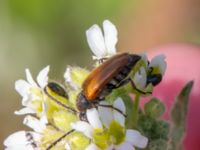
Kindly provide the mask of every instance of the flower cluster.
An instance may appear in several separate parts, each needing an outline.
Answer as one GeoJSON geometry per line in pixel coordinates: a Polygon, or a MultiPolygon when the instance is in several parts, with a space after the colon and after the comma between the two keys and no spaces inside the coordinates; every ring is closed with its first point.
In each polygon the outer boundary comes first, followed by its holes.
{"type": "MultiPolygon", "coordinates": [[[[135,147],[143,148],[146,147],[148,140],[147,138],[141,135],[138,131],[131,129],[126,129],[125,126],[125,117],[120,113],[110,108],[103,107],[99,107],[97,112],[95,108],[87,110],[87,114],[88,122],[80,121],[78,121],[74,123],[72,123],[72,128],[78,131],[83,133],[86,136],[91,139],[92,142],[90,144],[86,149],[88,150],[103,149],[111,150],[113,149],[118,150],[122,150],[126,149],[127,150],[131,150],[135,147]]],[[[113,105],[114,107],[120,109],[124,114],[125,112],[125,106],[121,98],[118,98],[114,101],[113,105]]],[[[110,105],[105,102],[104,101],[104,105],[110,105]]]]}
{"type": "MultiPolygon", "coordinates": [[[[86,121],[81,120],[79,117],[80,113],[76,107],[76,100],[78,95],[82,89],[82,84],[91,71],[78,67],[68,66],[64,75],[65,81],[62,85],[53,81],[49,80],[48,74],[50,66],[48,66],[40,71],[35,82],[28,68],[25,70],[27,81],[23,80],[16,81],[15,88],[22,97],[22,104],[23,108],[15,112],[16,115],[25,115],[23,123],[34,131],[19,131],[12,134],[3,142],[7,150],[19,149],[21,150],[25,149],[36,150],[50,149],[83,150],[83,149],[90,150],[129,150],[149,148],[149,145],[157,139],[150,134],[149,133],[155,126],[148,126],[148,120],[150,125],[153,121],[158,130],[165,131],[166,136],[169,128],[168,123],[158,120],[164,111],[163,103],[156,99],[151,100],[147,105],[146,103],[144,113],[139,108],[139,100],[142,95],[146,96],[153,91],[154,83],[149,81],[150,76],[152,81],[156,77],[154,74],[159,75],[160,79],[164,75],[166,67],[165,56],[161,55],[155,57],[149,62],[145,54],[140,54],[141,59],[134,67],[130,73],[130,78],[134,84],[134,87],[127,84],[112,92],[102,101],[98,105],[86,110],[86,121]],[[131,99],[127,94],[132,93],[136,94],[134,104],[131,99]],[[152,108],[157,108],[156,110],[152,110],[152,108]]],[[[117,32],[116,28],[110,21],[106,20],[103,23],[103,33],[98,25],[94,25],[86,31],[86,35],[89,46],[94,54],[93,59],[97,61],[97,66],[116,54],[117,32]]],[[[160,132],[157,132],[158,136],[162,136],[160,132]]]]}

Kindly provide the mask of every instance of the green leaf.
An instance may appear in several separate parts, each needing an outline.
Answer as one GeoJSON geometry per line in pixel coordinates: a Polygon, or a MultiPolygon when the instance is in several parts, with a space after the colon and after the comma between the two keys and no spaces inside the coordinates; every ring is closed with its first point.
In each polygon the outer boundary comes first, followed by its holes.
{"type": "Polygon", "coordinates": [[[181,146],[181,142],[183,137],[185,133],[186,124],[185,126],[187,115],[188,109],[189,95],[192,89],[193,85],[193,83],[195,82],[191,81],[186,84],[186,85],[182,90],[176,99],[173,107],[171,111],[172,128],[170,136],[170,141],[168,150],[178,150],[182,149],[181,146]]]}

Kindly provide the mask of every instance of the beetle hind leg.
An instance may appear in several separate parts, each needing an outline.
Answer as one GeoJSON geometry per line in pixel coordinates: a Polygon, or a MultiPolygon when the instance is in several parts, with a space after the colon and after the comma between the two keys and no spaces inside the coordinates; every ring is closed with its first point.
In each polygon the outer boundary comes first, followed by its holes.
{"type": "Polygon", "coordinates": [[[141,90],[137,88],[135,84],[131,78],[127,78],[129,79],[126,79],[121,82],[116,86],[119,87],[120,87],[125,85],[129,83],[131,83],[132,87],[138,92],[144,95],[148,94],[152,94],[152,92],[146,92],[141,90]]]}
{"type": "Polygon", "coordinates": [[[138,92],[144,95],[151,94],[153,93],[151,92],[146,91],[148,92],[146,92],[139,89],[135,86],[135,84],[132,79],[129,78],[129,82],[130,81],[133,88],[138,92]]]}

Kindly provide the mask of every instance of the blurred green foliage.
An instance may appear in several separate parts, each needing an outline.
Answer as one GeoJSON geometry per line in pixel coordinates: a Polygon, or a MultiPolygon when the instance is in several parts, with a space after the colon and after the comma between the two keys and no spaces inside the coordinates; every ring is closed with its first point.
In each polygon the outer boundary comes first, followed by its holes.
{"type": "Polygon", "coordinates": [[[37,33],[36,38],[44,36],[46,43],[42,44],[45,46],[44,44],[49,43],[46,49],[43,48],[39,56],[43,58],[48,55],[47,60],[50,59],[49,61],[54,63],[57,62],[59,66],[61,64],[54,60],[64,60],[62,63],[66,64],[70,62],[76,63],[85,62],[83,58],[88,57],[89,52],[85,37],[85,30],[95,23],[101,24],[105,18],[111,18],[112,20],[114,14],[119,11],[121,2],[113,0],[108,1],[106,0],[97,1],[93,0],[80,1],[66,0],[49,0],[51,1],[43,0],[36,0],[32,1],[20,0],[9,0],[9,3],[8,3],[12,18],[15,21],[19,21],[27,26],[32,30],[37,33]],[[65,61],[64,59],[69,59],[69,61],[65,61]]]}
{"type": "Polygon", "coordinates": [[[55,68],[56,75],[60,74],[64,69],[67,64],[77,64],[85,67],[91,60],[91,53],[87,44],[85,36],[85,30],[95,23],[101,25],[104,19],[110,19],[115,22],[117,22],[117,16],[125,5],[124,1],[109,0],[111,1],[103,0],[99,1],[95,0],[76,1],[70,0],[36,0],[32,1],[20,0],[9,0],[3,2],[1,6],[4,19],[0,20],[6,26],[5,28],[8,32],[4,31],[7,37],[3,42],[8,42],[5,49],[0,48],[0,52],[4,51],[8,57],[8,53],[13,53],[8,58],[14,56],[12,60],[16,61],[19,60],[17,63],[13,62],[17,67],[20,66],[20,69],[27,67],[34,68],[34,72],[38,71],[38,69],[48,64],[55,68]]]}

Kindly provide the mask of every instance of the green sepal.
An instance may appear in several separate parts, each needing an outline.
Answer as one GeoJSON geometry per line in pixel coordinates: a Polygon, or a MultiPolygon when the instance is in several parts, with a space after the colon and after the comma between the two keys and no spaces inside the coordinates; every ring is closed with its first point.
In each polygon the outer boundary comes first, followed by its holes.
{"type": "Polygon", "coordinates": [[[70,76],[73,83],[74,84],[79,88],[81,88],[82,84],[88,75],[89,73],[89,71],[85,69],[75,66],[76,67],[69,66],[68,67],[70,70],[70,76]]]}
{"type": "Polygon", "coordinates": [[[71,113],[61,110],[59,111],[54,112],[52,117],[53,119],[53,121],[56,127],[62,131],[69,131],[71,128],[71,123],[77,121],[78,119],[79,118],[75,115],[71,113]]]}
{"type": "Polygon", "coordinates": [[[66,137],[66,140],[70,146],[71,149],[74,150],[82,150],[86,149],[86,147],[90,144],[90,140],[83,134],[79,132],[74,132],[72,133],[66,137]]]}

